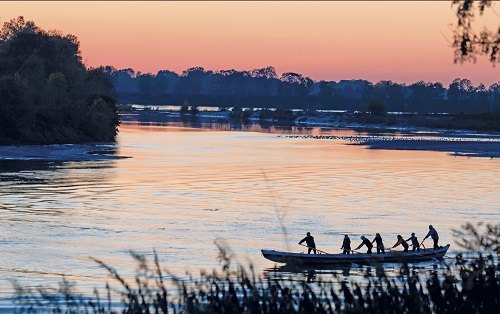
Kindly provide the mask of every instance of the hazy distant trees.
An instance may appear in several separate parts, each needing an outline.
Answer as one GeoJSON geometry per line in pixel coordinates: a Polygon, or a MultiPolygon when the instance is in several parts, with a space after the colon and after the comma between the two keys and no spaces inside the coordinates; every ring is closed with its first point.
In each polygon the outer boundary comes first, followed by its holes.
{"type": "Polygon", "coordinates": [[[489,87],[488,92],[491,98],[491,100],[489,104],[489,111],[491,112],[495,110],[500,111],[500,82],[493,84],[489,87]]]}
{"type": "Polygon", "coordinates": [[[77,38],[72,35],[63,35],[59,32],[42,30],[31,21],[25,21],[23,16],[4,23],[0,33],[0,143],[63,143],[89,141],[111,141],[115,138],[118,119],[112,84],[101,69],[86,69],[82,63],[77,38]]]}
{"type": "Polygon", "coordinates": [[[404,92],[404,88],[402,85],[395,83],[391,81],[380,81],[373,86],[372,95],[372,100],[376,100],[384,104],[384,105],[388,111],[406,111],[405,106],[406,102],[404,92]]]}
{"type": "Polygon", "coordinates": [[[408,86],[409,93],[407,97],[406,107],[407,111],[413,112],[424,111],[430,112],[438,110],[440,108],[444,108],[445,100],[446,90],[441,83],[435,83],[429,82],[419,81],[408,86]]]}
{"type": "Polygon", "coordinates": [[[333,98],[333,90],[331,84],[331,82],[324,81],[320,81],[318,87],[318,97],[319,105],[325,107],[330,106],[332,102],[333,98]]]}
{"type": "Polygon", "coordinates": [[[288,73],[283,73],[280,79],[281,82],[280,87],[281,85],[280,93],[285,95],[294,96],[308,96],[310,88],[313,84],[313,82],[309,77],[304,77],[300,74],[291,72],[286,72],[288,73]]]}
{"type": "Polygon", "coordinates": [[[368,111],[373,114],[376,115],[382,115],[387,111],[383,102],[379,100],[374,99],[369,103],[368,107],[368,111]]]}
{"type": "Polygon", "coordinates": [[[410,84],[401,84],[390,81],[382,81],[374,83],[364,80],[350,80],[314,82],[309,78],[298,73],[290,72],[284,73],[278,78],[274,67],[268,67],[247,71],[227,70],[213,71],[198,67],[189,68],[180,74],[167,70],[159,71],[156,75],[136,73],[131,69],[120,70],[105,66],[104,70],[113,83],[120,99],[123,103],[164,104],[178,105],[187,102],[198,105],[226,107],[244,107],[289,109],[293,108],[318,109],[365,110],[371,102],[376,101],[384,104],[384,109],[388,111],[411,112],[466,112],[475,113],[499,110],[499,83],[492,84],[489,88],[483,85],[475,86],[469,80],[457,78],[446,88],[441,83],[420,81],[410,84]]]}

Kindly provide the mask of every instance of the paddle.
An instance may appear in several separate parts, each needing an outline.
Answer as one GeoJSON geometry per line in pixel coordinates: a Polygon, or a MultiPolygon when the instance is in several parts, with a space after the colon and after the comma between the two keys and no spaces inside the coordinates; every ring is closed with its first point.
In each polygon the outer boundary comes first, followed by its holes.
{"type": "MultiPolygon", "coordinates": [[[[409,244],[409,246],[415,247],[417,246],[412,245],[414,244],[409,244]]],[[[423,244],[419,244],[422,245],[423,247],[423,244]]],[[[425,245],[424,248],[425,250],[425,245]]],[[[417,248],[418,248],[419,247],[417,247],[417,248]]]]}
{"type": "Polygon", "coordinates": [[[320,250],[316,248],[310,247],[306,245],[302,244],[299,244],[299,245],[309,248],[313,250],[315,250],[320,253],[323,254],[331,254],[324,251],[320,250]]]}
{"type": "MultiPolygon", "coordinates": [[[[363,254],[365,253],[353,250],[351,250],[349,251],[355,252],[359,254],[363,254]]],[[[389,248],[385,248],[384,246],[384,250],[392,251],[391,250],[393,249],[389,248]]],[[[377,247],[373,247],[376,249],[377,249],[377,247]]]]}

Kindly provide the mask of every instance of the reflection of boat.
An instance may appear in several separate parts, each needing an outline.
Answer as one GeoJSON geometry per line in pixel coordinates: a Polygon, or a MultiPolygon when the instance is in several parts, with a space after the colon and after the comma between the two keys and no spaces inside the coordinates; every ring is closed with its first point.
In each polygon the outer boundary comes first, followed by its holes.
{"type": "Polygon", "coordinates": [[[271,250],[260,250],[265,258],[275,262],[281,263],[303,265],[311,264],[318,265],[332,264],[353,263],[363,264],[364,263],[391,262],[410,262],[435,259],[444,257],[450,245],[449,244],[436,250],[432,249],[421,249],[423,250],[413,252],[391,251],[384,254],[368,254],[362,253],[345,255],[347,254],[313,254],[295,253],[271,250]]]}
{"type": "MultiPolygon", "coordinates": [[[[294,275],[298,274],[302,275],[306,275],[308,279],[312,279],[317,275],[331,275],[336,276],[341,275],[345,277],[349,277],[353,268],[353,264],[343,263],[345,264],[332,264],[328,265],[324,264],[316,265],[307,265],[287,264],[279,266],[275,265],[275,267],[263,270],[267,277],[271,278],[278,277],[282,276],[283,274],[294,275]]],[[[366,270],[359,265],[355,265],[354,268],[355,269],[354,274],[364,274],[366,270]]]]}

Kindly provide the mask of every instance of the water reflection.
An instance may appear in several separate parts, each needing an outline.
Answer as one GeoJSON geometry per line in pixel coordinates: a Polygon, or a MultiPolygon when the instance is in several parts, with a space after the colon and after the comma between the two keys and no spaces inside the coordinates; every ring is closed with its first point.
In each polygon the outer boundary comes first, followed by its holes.
{"type": "MultiPolygon", "coordinates": [[[[224,238],[238,258],[250,260],[259,274],[273,265],[259,255],[261,249],[282,249],[286,248],[281,223],[286,227],[291,251],[301,250],[295,244],[308,230],[314,234],[317,246],[328,252],[337,253],[345,233],[355,236],[380,233],[388,239],[414,232],[421,238],[430,221],[437,227],[443,242],[453,242],[451,230],[466,222],[500,220],[498,208],[500,178],[498,174],[498,160],[454,158],[445,153],[371,150],[346,144],[336,139],[325,141],[306,138],[283,138],[276,134],[329,134],[333,136],[353,136],[360,133],[349,130],[251,125],[241,125],[242,132],[226,132],[240,126],[216,123],[207,128],[203,122],[194,124],[202,127],[185,127],[179,120],[178,124],[125,123],[121,126],[115,153],[120,156],[132,156],[128,159],[52,163],[36,162],[18,163],[0,162],[0,219],[2,258],[0,262],[0,277],[46,283],[60,280],[51,274],[72,274],[89,289],[106,281],[108,275],[87,258],[96,257],[117,268],[124,277],[133,277],[136,265],[128,250],[150,254],[156,248],[161,263],[174,274],[195,273],[202,269],[219,268],[214,239],[224,238]],[[43,278],[29,271],[46,273],[43,278]],[[282,221],[277,220],[277,212],[281,213],[282,221]]],[[[328,273],[351,279],[361,278],[366,268],[353,266],[349,269],[337,269],[328,273]]],[[[299,274],[314,280],[329,270],[309,270],[299,274]]],[[[0,285],[0,294],[11,290],[9,282],[3,281],[0,285]]],[[[384,270],[399,271],[399,265],[388,266],[384,270]]],[[[457,248],[451,246],[450,255],[456,254],[457,248]]]]}
{"type": "MultiPolygon", "coordinates": [[[[344,265],[318,266],[304,266],[288,265],[276,266],[272,268],[266,268],[264,271],[264,278],[273,279],[285,276],[286,277],[293,278],[298,281],[305,280],[308,282],[314,282],[319,275],[323,279],[327,277],[335,278],[341,276],[346,278],[351,276],[352,264],[342,264],[344,265]]],[[[358,266],[355,266],[358,275],[362,268],[358,266]]]]}
{"type": "Polygon", "coordinates": [[[434,271],[438,268],[445,268],[447,264],[444,259],[430,261],[406,264],[400,263],[376,263],[365,265],[352,263],[325,265],[276,265],[271,268],[267,268],[263,270],[264,278],[269,279],[276,279],[285,278],[292,281],[304,281],[311,282],[338,279],[346,281],[363,282],[363,278],[367,277],[386,278],[396,278],[399,273],[405,276],[415,273],[428,273],[434,271]]]}
{"type": "MultiPolygon", "coordinates": [[[[30,160],[0,160],[0,174],[11,173],[15,173],[21,171],[49,170],[56,166],[57,162],[38,161],[30,160]]],[[[5,181],[9,180],[8,177],[2,176],[1,175],[0,180],[5,180],[5,181]]]]}
{"type": "MultiPolygon", "coordinates": [[[[345,129],[322,127],[311,127],[284,125],[279,125],[268,123],[244,123],[238,120],[218,122],[203,122],[195,116],[187,116],[179,121],[155,122],[149,121],[145,122],[133,121],[126,121],[122,122],[123,128],[133,128],[138,126],[158,131],[167,132],[190,131],[190,129],[200,129],[196,131],[236,131],[255,132],[275,134],[306,135],[324,135],[347,136],[365,135],[369,134],[374,135],[383,135],[388,133],[378,131],[374,132],[356,131],[352,129],[345,129]]],[[[392,135],[401,133],[389,133],[392,135]]]]}

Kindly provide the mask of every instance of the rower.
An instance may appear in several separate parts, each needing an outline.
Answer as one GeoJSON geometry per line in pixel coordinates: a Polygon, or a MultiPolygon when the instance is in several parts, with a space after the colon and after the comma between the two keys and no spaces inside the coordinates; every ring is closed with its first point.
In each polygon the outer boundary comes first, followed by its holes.
{"type": "Polygon", "coordinates": [[[351,241],[348,235],[346,234],[344,237],[343,243],[341,249],[343,249],[343,254],[350,254],[351,250],[351,241]]]}
{"type": "Polygon", "coordinates": [[[362,242],[355,250],[361,249],[360,248],[364,245],[368,246],[367,247],[367,254],[372,254],[372,249],[373,245],[365,236],[361,236],[362,242]]]}
{"type": "Polygon", "coordinates": [[[413,248],[413,253],[416,249],[419,253],[420,251],[420,245],[416,236],[415,237],[415,233],[411,233],[411,237],[405,241],[411,241],[413,248]]]}
{"type": "Polygon", "coordinates": [[[430,236],[432,239],[434,243],[433,249],[439,249],[439,247],[438,243],[439,237],[437,232],[435,228],[431,225],[429,225],[429,231],[422,241],[423,242],[430,236]]]}
{"type": "Polygon", "coordinates": [[[378,233],[376,233],[376,235],[374,239],[373,239],[371,243],[373,244],[375,241],[377,245],[377,254],[380,254],[380,251],[383,255],[385,252],[384,245],[380,234],[378,233]]]}
{"type": "Polygon", "coordinates": [[[405,241],[401,235],[398,235],[397,237],[398,241],[397,242],[392,248],[394,248],[400,245],[402,245],[404,248],[404,252],[408,252],[408,248],[409,246],[407,242],[405,241]]]}
{"type": "Polygon", "coordinates": [[[307,232],[306,237],[301,240],[298,244],[303,244],[301,243],[306,242],[308,249],[308,254],[312,253],[310,252],[314,250],[314,254],[317,254],[316,250],[316,246],[314,241],[314,237],[312,236],[311,236],[310,232],[307,232]]]}

